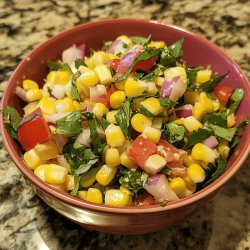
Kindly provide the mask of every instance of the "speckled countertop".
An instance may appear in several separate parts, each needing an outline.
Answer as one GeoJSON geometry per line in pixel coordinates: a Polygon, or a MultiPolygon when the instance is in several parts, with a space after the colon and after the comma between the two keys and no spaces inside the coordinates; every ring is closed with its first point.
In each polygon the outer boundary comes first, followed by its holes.
{"type": "MultiPolygon", "coordinates": [[[[181,249],[207,249],[211,250],[238,249],[250,250],[250,159],[248,159],[244,166],[238,174],[215,199],[190,217],[176,225],[156,233],[136,236],[116,236],[87,230],[69,221],[50,208],[34,194],[32,190],[26,183],[6,152],[0,136],[0,249],[30,249],[34,250],[59,249],[71,250],[82,249],[166,249],[170,250],[181,249]]],[[[174,24],[200,34],[211,40],[225,50],[240,66],[249,78],[250,71],[250,2],[246,0],[225,0],[215,1],[211,0],[195,1],[187,0],[183,1],[171,0],[132,0],[128,1],[118,0],[54,1],[50,0],[42,1],[22,0],[0,0],[0,95],[1,97],[9,77],[22,58],[33,48],[50,37],[77,24],[88,21],[113,17],[132,17],[158,20],[170,24],[174,24]]]]}

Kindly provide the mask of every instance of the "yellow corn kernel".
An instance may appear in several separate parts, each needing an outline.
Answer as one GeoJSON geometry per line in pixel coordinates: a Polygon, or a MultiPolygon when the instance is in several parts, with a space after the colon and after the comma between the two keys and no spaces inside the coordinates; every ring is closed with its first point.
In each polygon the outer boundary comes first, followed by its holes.
{"type": "Polygon", "coordinates": [[[131,199],[129,194],[121,190],[115,189],[111,189],[107,191],[106,190],[105,197],[105,203],[106,205],[117,206],[127,206],[131,203],[131,199]]]}
{"type": "Polygon", "coordinates": [[[229,155],[230,149],[228,145],[229,145],[228,141],[224,140],[223,140],[219,143],[218,147],[217,147],[220,154],[225,161],[227,159],[229,155]]]}
{"type": "Polygon", "coordinates": [[[34,170],[36,167],[45,163],[46,162],[42,160],[37,153],[35,149],[31,149],[31,150],[25,152],[23,158],[26,164],[30,169],[34,170]]]}
{"type": "Polygon", "coordinates": [[[142,114],[138,113],[134,115],[131,120],[131,124],[134,129],[138,132],[142,133],[143,131],[146,127],[147,126],[151,127],[152,123],[152,122],[149,118],[142,114]]]}
{"type": "Polygon", "coordinates": [[[211,79],[212,71],[208,69],[204,69],[206,70],[199,70],[197,73],[196,79],[196,83],[204,83],[210,80],[211,79]]]}
{"type": "Polygon", "coordinates": [[[53,114],[57,112],[56,107],[56,100],[54,98],[48,97],[44,97],[40,100],[39,105],[40,109],[41,108],[42,113],[43,113],[47,115],[53,114]]]}
{"type": "Polygon", "coordinates": [[[106,144],[101,153],[102,159],[104,162],[105,160],[105,158],[107,150],[111,147],[110,146],[106,144]]]}
{"type": "Polygon", "coordinates": [[[221,105],[220,101],[216,98],[215,100],[211,100],[213,101],[214,111],[215,112],[219,110],[220,110],[221,106],[221,105]]]}
{"type": "Polygon", "coordinates": [[[195,130],[199,130],[197,129],[202,128],[203,125],[193,116],[190,116],[183,119],[183,123],[184,127],[188,130],[187,131],[191,133],[192,132],[195,130]]]}
{"type": "Polygon", "coordinates": [[[78,197],[83,200],[86,200],[87,198],[87,191],[83,190],[79,191],[78,190],[77,197],[78,197]]]}
{"type": "Polygon", "coordinates": [[[147,138],[153,142],[157,144],[159,141],[161,137],[161,131],[162,130],[158,129],[148,126],[146,126],[143,131],[142,134],[143,135],[147,138]]]}
{"type": "Polygon", "coordinates": [[[81,65],[78,69],[78,72],[79,70],[81,74],[83,74],[87,72],[92,71],[93,70],[85,66],[81,65]]]}
{"type": "Polygon", "coordinates": [[[82,74],[81,75],[77,80],[77,86],[82,87],[82,85],[86,87],[91,87],[96,85],[97,83],[98,85],[99,79],[97,73],[93,70],[89,70],[82,74]]]}
{"type": "Polygon", "coordinates": [[[75,100],[73,100],[73,105],[75,110],[82,110],[83,108],[83,107],[80,102],[79,102],[75,100]]]}
{"type": "Polygon", "coordinates": [[[190,179],[195,183],[199,183],[203,181],[204,181],[205,177],[205,172],[202,167],[198,164],[192,164],[192,165],[188,167],[187,174],[190,179]]]}
{"type": "Polygon", "coordinates": [[[157,129],[161,129],[163,122],[163,118],[161,117],[154,117],[152,121],[152,127],[157,129]]]}
{"type": "Polygon", "coordinates": [[[115,116],[118,112],[118,110],[113,110],[106,113],[106,120],[110,123],[116,124],[116,120],[115,116]]]}
{"type": "Polygon", "coordinates": [[[201,92],[199,98],[199,102],[206,108],[207,112],[214,112],[214,107],[213,100],[209,98],[205,92],[201,92]]]}
{"type": "Polygon", "coordinates": [[[118,149],[114,148],[111,148],[107,149],[105,157],[105,163],[110,166],[113,167],[115,167],[119,165],[120,163],[120,155],[118,149]]]}
{"type": "Polygon", "coordinates": [[[131,197],[133,194],[129,189],[122,185],[121,184],[120,189],[121,191],[126,193],[130,195],[131,197]]]}
{"type": "Polygon", "coordinates": [[[125,89],[125,85],[126,79],[120,82],[114,83],[114,84],[116,88],[116,89],[124,91],[125,89]]]}
{"type": "Polygon", "coordinates": [[[95,66],[93,61],[92,57],[85,57],[85,61],[84,59],[85,63],[89,69],[94,69],[95,66]]]}
{"type": "Polygon", "coordinates": [[[111,74],[110,69],[105,65],[99,65],[94,68],[94,69],[97,74],[98,78],[100,83],[104,85],[109,84],[113,82],[113,78],[111,74]]]}
{"type": "Polygon", "coordinates": [[[34,148],[38,155],[40,159],[45,161],[48,160],[55,158],[59,155],[59,152],[57,144],[52,140],[51,139],[41,144],[37,144],[34,148]]]}
{"type": "Polygon", "coordinates": [[[118,147],[123,145],[125,141],[125,138],[123,132],[122,132],[120,127],[113,124],[110,124],[106,129],[105,131],[107,144],[111,147],[118,147]]]}
{"type": "Polygon", "coordinates": [[[149,157],[145,162],[144,172],[145,170],[145,172],[151,175],[154,175],[162,170],[165,165],[166,167],[166,159],[161,156],[157,154],[154,154],[150,156],[149,157]]]}
{"type": "Polygon", "coordinates": [[[173,122],[180,125],[184,123],[184,119],[182,118],[174,120],[173,121],[173,122]]]}
{"type": "Polygon", "coordinates": [[[195,102],[198,102],[199,98],[199,92],[195,91],[186,91],[184,94],[184,103],[187,104],[193,104],[194,106],[195,102]]]}
{"type": "Polygon", "coordinates": [[[217,157],[217,155],[215,151],[207,146],[201,143],[197,143],[192,149],[191,154],[192,158],[196,160],[201,160],[209,163],[213,163],[217,157]]]}
{"type": "Polygon", "coordinates": [[[57,100],[56,102],[56,106],[57,112],[62,113],[71,112],[75,111],[74,104],[73,105],[73,100],[69,97],[65,97],[65,98],[61,100],[57,100]]]}
{"type": "Polygon", "coordinates": [[[98,118],[100,119],[101,118],[106,114],[108,110],[106,106],[102,103],[95,103],[93,107],[92,111],[97,117],[98,118]]]}
{"type": "Polygon", "coordinates": [[[103,199],[102,194],[100,190],[96,188],[89,188],[87,192],[86,200],[90,202],[101,204],[102,204],[103,199]]]}
{"type": "Polygon", "coordinates": [[[123,152],[120,156],[120,161],[122,165],[128,168],[137,168],[137,164],[130,158],[128,156],[127,151],[123,152]]]}
{"type": "Polygon", "coordinates": [[[188,167],[193,164],[199,164],[199,161],[194,159],[193,159],[191,155],[186,155],[183,160],[184,165],[187,167],[188,167]]]}
{"type": "Polygon", "coordinates": [[[74,180],[74,176],[70,175],[67,175],[66,178],[64,185],[64,189],[69,191],[74,189],[75,184],[74,180]]]}
{"type": "Polygon", "coordinates": [[[96,175],[100,168],[98,167],[90,169],[88,172],[82,174],[81,177],[80,182],[80,186],[84,188],[91,186],[93,183],[94,185],[94,183],[96,179],[96,175]]]}
{"type": "Polygon", "coordinates": [[[185,181],[180,177],[178,177],[171,179],[171,180],[169,184],[171,189],[178,195],[179,195],[185,192],[187,188],[186,185],[185,181]]]}
{"type": "Polygon", "coordinates": [[[36,88],[32,89],[29,89],[26,93],[26,97],[28,101],[29,102],[33,102],[37,100],[40,100],[42,97],[42,93],[40,89],[36,88]]]}
{"type": "Polygon", "coordinates": [[[206,107],[202,104],[198,102],[195,102],[193,109],[193,116],[199,121],[201,121],[203,117],[207,112],[207,111],[206,107]]]}
{"type": "Polygon", "coordinates": [[[110,105],[112,109],[119,109],[119,108],[125,99],[126,97],[126,95],[124,91],[116,91],[112,93],[110,97],[110,105]]]}
{"type": "Polygon", "coordinates": [[[144,101],[141,102],[141,105],[146,108],[149,112],[156,116],[162,112],[163,110],[162,106],[161,106],[159,101],[155,98],[153,97],[149,97],[151,98],[148,98],[144,101]]]}
{"type": "Polygon", "coordinates": [[[38,108],[39,104],[39,101],[34,101],[36,102],[32,102],[28,104],[23,108],[25,115],[27,115],[31,113],[38,108]]]}
{"type": "Polygon", "coordinates": [[[157,76],[159,77],[155,77],[153,80],[156,85],[160,87],[164,84],[165,80],[165,78],[163,77],[157,76]]]}
{"type": "Polygon", "coordinates": [[[94,101],[89,100],[89,98],[85,98],[82,104],[83,105],[83,109],[88,107],[93,108],[95,103],[94,101]]]}
{"type": "Polygon", "coordinates": [[[151,41],[148,46],[148,47],[153,48],[151,47],[158,48],[164,48],[166,45],[164,41],[151,41]]]}
{"type": "Polygon", "coordinates": [[[71,72],[67,71],[51,71],[47,76],[47,82],[52,82],[50,83],[65,85],[70,81],[72,76],[71,72]]]}
{"type": "Polygon", "coordinates": [[[166,69],[164,72],[165,79],[171,79],[178,76],[181,77],[182,81],[185,83],[187,83],[187,77],[185,68],[181,67],[173,67],[166,69]]]}
{"type": "Polygon", "coordinates": [[[130,148],[132,143],[130,142],[132,141],[125,140],[124,144],[121,146],[117,147],[118,150],[120,154],[128,150],[128,148],[130,148]]]}
{"type": "Polygon", "coordinates": [[[192,192],[195,192],[196,190],[196,183],[193,182],[188,176],[187,174],[184,178],[183,176],[183,180],[185,181],[186,186],[188,189],[189,190],[192,192]]]}
{"type": "Polygon", "coordinates": [[[56,164],[48,164],[45,168],[44,172],[45,180],[48,184],[54,184],[58,185],[59,184],[63,184],[66,180],[68,173],[68,172],[67,168],[61,166],[56,164]]]}
{"type": "Polygon", "coordinates": [[[125,92],[127,97],[130,97],[142,95],[147,89],[147,85],[146,83],[142,81],[138,81],[132,78],[128,78],[125,83],[125,92]]]}
{"type": "MultiPolygon", "coordinates": [[[[229,114],[231,115],[227,115],[227,127],[230,128],[234,126],[235,124],[235,117],[234,113],[229,114]]],[[[229,110],[227,110],[227,113],[229,113],[229,110]]]]}
{"type": "Polygon", "coordinates": [[[140,108],[141,104],[141,102],[145,100],[145,98],[136,98],[132,103],[131,108],[134,112],[138,112],[140,108]]]}
{"type": "Polygon", "coordinates": [[[118,37],[117,36],[117,40],[119,40],[123,42],[129,46],[131,46],[133,44],[129,37],[125,36],[127,35],[122,35],[118,37]]]}
{"type": "Polygon", "coordinates": [[[22,83],[23,85],[23,89],[27,91],[31,89],[39,89],[38,84],[34,81],[29,79],[25,79],[22,83]]]}
{"type": "Polygon", "coordinates": [[[158,91],[158,88],[157,88],[155,83],[153,82],[147,82],[147,90],[146,90],[148,94],[152,95],[156,95],[158,91]]]}
{"type": "Polygon", "coordinates": [[[34,174],[40,178],[41,180],[45,181],[45,176],[44,175],[45,167],[49,164],[43,164],[38,166],[37,166],[34,171],[34,174]]]}
{"type": "Polygon", "coordinates": [[[108,54],[103,51],[96,51],[98,52],[94,52],[93,56],[92,54],[92,59],[95,66],[102,65],[103,65],[105,61],[109,59],[109,58],[108,54]]]}
{"type": "Polygon", "coordinates": [[[107,166],[109,165],[103,165],[97,173],[96,176],[96,181],[100,184],[104,186],[108,185],[113,179],[117,171],[117,167],[107,166]]]}

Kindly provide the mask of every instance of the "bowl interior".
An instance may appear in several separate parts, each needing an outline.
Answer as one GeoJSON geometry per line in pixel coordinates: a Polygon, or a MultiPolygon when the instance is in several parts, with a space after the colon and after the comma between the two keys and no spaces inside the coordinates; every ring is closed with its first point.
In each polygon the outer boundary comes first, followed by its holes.
{"type": "MultiPolygon", "coordinates": [[[[250,116],[250,110],[249,106],[250,100],[250,89],[247,81],[237,65],[218,48],[206,40],[198,36],[177,27],[165,25],[154,22],[141,20],[119,19],[116,20],[107,20],[79,25],[52,38],[38,47],[24,59],[15,71],[10,80],[2,100],[1,109],[7,104],[14,106],[21,112],[21,108],[23,104],[14,94],[14,89],[16,85],[21,83],[23,79],[27,78],[35,80],[42,86],[45,77],[47,73],[47,61],[50,60],[60,59],[62,51],[74,44],[78,45],[84,43],[87,45],[86,52],[90,48],[97,50],[101,48],[104,41],[115,39],[119,35],[125,34],[129,36],[148,36],[151,34],[153,40],[163,40],[169,45],[184,37],[184,54],[183,59],[188,66],[206,66],[211,65],[212,70],[220,74],[224,74],[229,71],[228,76],[223,80],[223,84],[233,87],[241,87],[245,89],[245,98],[240,107],[237,114],[237,124],[244,118],[250,116]]],[[[208,187],[189,197],[173,203],[178,205],[194,201],[191,199],[200,199],[220,188],[236,172],[247,156],[250,149],[250,131],[248,126],[245,130],[241,141],[230,159],[226,173],[208,187]]],[[[87,202],[78,201],[78,199],[49,188],[28,170],[22,162],[19,155],[19,149],[15,142],[10,138],[6,131],[2,130],[5,144],[11,156],[24,175],[37,185],[48,192],[58,195],[63,199],[67,198],[69,202],[73,201],[80,206],[85,206],[87,202]]],[[[172,206],[170,204],[164,208],[157,206],[160,209],[168,209],[172,206]]],[[[1,127],[3,128],[3,122],[1,118],[1,127]]],[[[101,207],[100,205],[92,205],[101,207]]]]}

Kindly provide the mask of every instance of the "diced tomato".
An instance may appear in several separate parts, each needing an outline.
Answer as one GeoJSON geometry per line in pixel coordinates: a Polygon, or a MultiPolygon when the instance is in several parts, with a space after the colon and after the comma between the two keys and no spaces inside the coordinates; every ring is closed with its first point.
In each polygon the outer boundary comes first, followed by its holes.
{"type": "Polygon", "coordinates": [[[232,91],[232,88],[225,86],[221,85],[217,85],[214,90],[214,94],[221,102],[225,102],[226,103],[231,95],[232,91]]]}
{"type": "Polygon", "coordinates": [[[137,196],[134,201],[134,205],[137,206],[147,206],[154,205],[156,204],[153,196],[147,192],[143,192],[143,193],[137,196]]]}
{"type": "Polygon", "coordinates": [[[40,143],[42,143],[49,139],[51,136],[50,129],[49,131],[48,125],[42,115],[40,107],[33,112],[27,116],[23,118],[26,119],[32,118],[26,122],[23,123],[18,129],[18,139],[21,144],[23,148],[23,149],[27,151],[31,149],[36,145],[40,143]],[[34,116],[33,118],[31,117],[34,116]]]}
{"type": "Polygon", "coordinates": [[[171,170],[170,178],[183,177],[185,177],[187,172],[186,166],[185,168],[183,165],[180,167],[172,167],[171,170]]]}
{"type": "Polygon", "coordinates": [[[107,108],[110,108],[110,97],[113,92],[114,92],[114,90],[111,86],[111,88],[108,88],[107,91],[106,104],[105,104],[107,108]]]}
{"type": "Polygon", "coordinates": [[[117,68],[120,61],[120,59],[113,59],[109,62],[109,66],[113,68],[114,71],[117,71],[117,68]]]}
{"type": "Polygon", "coordinates": [[[157,147],[153,142],[142,136],[138,136],[132,144],[130,148],[129,147],[128,156],[130,157],[142,168],[144,168],[144,164],[145,162],[149,157],[157,152],[157,147]]]}
{"type": "Polygon", "coordinates": [[[150,58],[151,59],[141,61],[136,64],[135,65],[132,70],[132,72],[134,72],[138,70],[140,70],[144,72],[147,72],[151,70],[154,65],[156,61],[156,59],[157,58],[154,57],[150,58]]]}

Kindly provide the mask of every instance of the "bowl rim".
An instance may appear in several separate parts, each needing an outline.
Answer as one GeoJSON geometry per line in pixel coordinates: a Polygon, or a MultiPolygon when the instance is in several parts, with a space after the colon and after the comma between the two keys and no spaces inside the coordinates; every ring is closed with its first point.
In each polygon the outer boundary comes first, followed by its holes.
{"type": "MultiPolygon", "coordinates": [[[[230,171],[227,171],[221,176],[208,186],[197,192],[179,200],[170,202],[165,206],[161,206],[158,204],[145,207],[134,207],[130,206],[124,207],[117,207],[94,203],[85,201],[54,188],[50,186],[34,175],[32,170],[28,169],[21,159],[21,157],[15,152],[14,147],[11,143],[12,139],[4,128],[2,111],[1,113],[0,120],[0,128],[2,132],[3,141],[8,152],[15,164],[22,173],[26,179],[32,182],[32,184],[40,188],[41,190],[54,198],[79,208],[92,210],[106,213],[127,214],[149,213],[162,212],[179,208],[184,207],[197,202],[203,198],[212,194],[220,190],[225,183],[229,181],[242,166],[249,154],[250,150],[250,136],[247,141],[245,148],[237,155],[238,162],[232,165],[230,171]]],[[[175,25],[171,25],[153,20],[130,18],[119,18],[117,19],[108,19],[88,22],[77,25],[58,34],[48,39],[44,42],[37,46],[21,61],[13,72],[8,81],[9,82],[13,81],[14,76],[20,72],[28,59],[28,58],[47,45],[73,32],[75,32],[84,28],[90,28],[97,25],[102,25],[114,23],[139,23],[147,25],[149,24],[153,24],[166,27],[183,32],[186,36],[193,37],[200,42],[205,44],[227,59],[241,75],[244,81],[249,84],[248,79],[234,60],[227,56],[224,51],[208,40],[199,35],[175,25]]],[[[7,104],[8,94],[11,90],[7,88],[2,97],[0,108],[1,110],[7,104]]]]}

